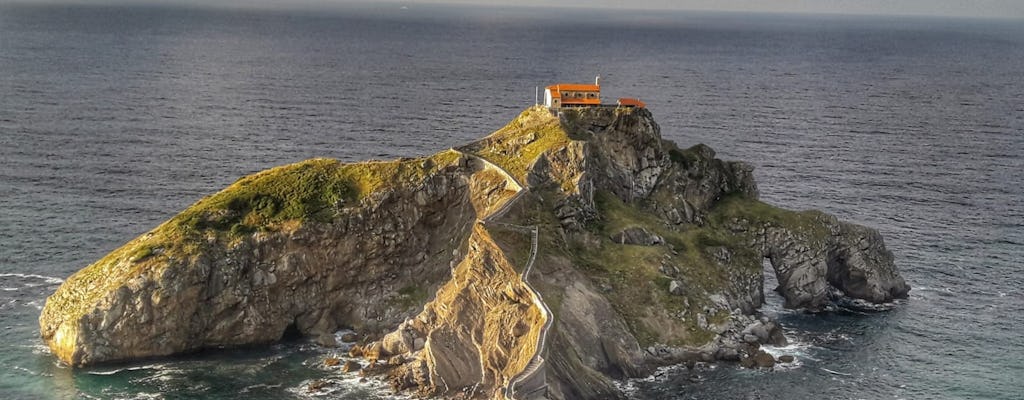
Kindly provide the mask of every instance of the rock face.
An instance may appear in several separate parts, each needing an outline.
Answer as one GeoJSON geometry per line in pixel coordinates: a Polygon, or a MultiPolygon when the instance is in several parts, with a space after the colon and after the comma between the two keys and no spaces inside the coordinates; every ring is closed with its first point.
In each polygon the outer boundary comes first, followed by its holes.
{"type": "Polygon", "coordinates": [[[905,296],[908,290],[878,232],[817,212],[791,212],[759,202],[750,165],[716,159],[713,150],[700,144],[684,150],[661,138],[660,129],[646,109],[571,109],[556,116],[534,107],[485,139],[426,158],[352,164],[316,159],[267,171],[240,180],[72,276],[48,300],[40,318],[41,335],[57,357],[74,366],[181,353],[209,347],[250,345],[275,341],[293,331],[326,345],[335,345],[334,332],[348,328],[371,341],[350,351],[371,363],[360,373],[385,375],[395,388],[437,397],[591,399],[625,398],[611,380],[644,376],[659,365],[720,359],[771,367],[757,346],[786,342],[779,325],[756,316],[763,299],[762,262],[768,258],[776,272],[787,307],[821,311],[835,304],[869,309],[905,296]]]}
{"type": "MultiPolygon", "coordinates": [[[[210,347],[276,342],[291,328],[310,337],[328,340],[339,327],[351,327],[362,331],[383,333],[410,316],[449,275],[449,265],[460,261],[478,208],[486,207],[483,192],[495,199],[502,199],[504,180],[488,181],[489,176],[474,173],[480,167],[456,155],[437,157],[446,163],[424,173],[420,181],[405,185],[400,182],[333,210],[332,222],[285,223],[264,231],[241,235],[188,226],[191,221],[177,217],[75,275],[50,298],[40,318],[42,336],[63,361],[75,365],[175,354],[210,347]],[[139,247],[152,254],[139,258],[139,247]]],[[[239,186],[256,186],[287,174],[314,173],[309,163],[301,163],[245,179],[225,191],[192,206],[199,209],[223,197],[234,196],[239,186]]],[[[345,166],[333,162],[324,165],[325,175],[345,166]]],[[[220,212],[203,210],[200,218],[220,212]]]]}
{"type": "Polygon", "coordinates": [[[886,250],[881,236],[874,230],[838,221],[832,216],[821,215],[819,219],[822,227],[828,232],[826,237],[808,241],[788,229],[775,227],[766,228],[760,244],[764,255],[770,259],[779,279],[781,291],[786,300],[786,307],[793,308],[821,309],[830,302],[828,288],[833,287],[846,296],[875,303],[882,303],[907,296],[909,288],[895,270],[892,253],[886,250]]]}

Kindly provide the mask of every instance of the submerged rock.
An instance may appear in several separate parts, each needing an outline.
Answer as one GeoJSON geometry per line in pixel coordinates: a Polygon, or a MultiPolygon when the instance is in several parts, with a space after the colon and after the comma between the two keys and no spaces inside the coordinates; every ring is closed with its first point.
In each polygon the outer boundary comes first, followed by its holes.
{"type": "MultiPolygon", "coordinates": [[[[41,335],[59,359],[74,366],[184,353],[201,349],[270,343],[295,334],[323,341],[342,329],[358,331],[361,344],[350,347],[349,356],[367,358],[366,376],[385,374],[395,388],[435,397],[501,398],[546,394],[555,399],[625,399],[613,380],[644,376],[665,363],[730,360],[769,369],[776,360],[756,347],[763,343],[785,344],[779,325],[752,317],[764,301],[761,261],[771,260],[788,307],[819,311],[831,304],[886,304],[908,292],[878,232],[817,212],[792,212],[761,203],[750,165],[719,160],[712,149],[700,144],[684,150],[660,137],[660,128],[646,109],[592,108],[566,111],[557,116],[542,108],[532,108],[490,137],[426,158],[351,164],[319,159],[276,168],[240,180],[227,189],[203,199],[165,223],[70,277],[48,300],[40,318],[41,335]]],[[[346,361],[341,370],[356,371],[360,363],[346,361]]]]}
{"type": "Polygon", "coordinates": [[[759,368],[772,368],[776,363],[776,361],[772,355],[762,350],[756,353],[752,358],[755,366],[759,368]]]}
{"type": "Polygon", "coordinates": [[[357,362],[350,360],[348,360],[343,363],[341,368],[341,372],[346,373],[356,372],[362,369],[362,366],[357,362]]]}

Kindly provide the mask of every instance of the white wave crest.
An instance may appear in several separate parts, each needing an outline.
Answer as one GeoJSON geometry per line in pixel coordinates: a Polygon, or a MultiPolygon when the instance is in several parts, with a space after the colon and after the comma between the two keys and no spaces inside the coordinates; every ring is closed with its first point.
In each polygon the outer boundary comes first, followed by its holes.
{"type": "Polygon", "coordinates": [[[35,274],[6,273],[0,273],[0,278],[18,278],[40,280],[47,284],[51,284],[56,285],[61,284],[65,281],[59,278],[35,274]]]}

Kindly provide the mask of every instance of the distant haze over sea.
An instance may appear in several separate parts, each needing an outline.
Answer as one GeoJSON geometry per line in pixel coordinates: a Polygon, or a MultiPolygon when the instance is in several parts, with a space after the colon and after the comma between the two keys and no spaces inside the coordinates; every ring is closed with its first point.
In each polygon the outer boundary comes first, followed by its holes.
{"type": "MultiPolygon", "coordinates": [[[[0,398],[235,398],[296,398],[310,380],[335,376],[315,367],[327,350],[302,342],[75,371],[57,364],[38,339],[38,309],[61,280],[205,196],[252,172],[312,157],[332,157],[347,161],[431,154],[488,134],[534,103],[535,87],[557,82],[590,82],[600,73],[605,98],[638,97],[647,103],[666,137],[685,147],[706,142],[723,158],[752,162],[764,200],[792,209],[817,208],[881,230],[912,290],[910,299],[892,313],[808,315],[780,310],[775,296],[765,312],[777,314],[797,344],[781,351],[798,356],[797,368],[757,373],[726,364],[694,374],[672,370],[650,380],[628,383],[639,399],[833,398],[838,399],[1018,399],[1024,373],[1024,283],[1019,262],[1024,256],[1024,74],[1024,25],[1016,21],[883,17],[809,16],[637,11],[553,10],[541,17],[525,8],[496,15],[492,8],[415,5],[406,10],[374,6],[332,11],[234,10],[163,6],[58,6],[2,4],[0,12],[0,266],[0,398]]],[[[344,399],[374,398],[382,391],[350,380],[335,395],[344,399]]]]}
{"type": "MultiPolygon", "coordinates": [[[[410,0],[406,1],[342,0],[170,0],[156,3],[165,6],[185,6],[209,8],[299,10],[351,10],[358,7],[380,8],[425,9],[441,7],[504,12],[515,9],[532,8],[545,11],[555,8],[577,11],[586,9],[625,10],[632,12],[639,10],[662,11],[700,11],[754,13],[788,13],[811,14],[915,16],[975,18],[1024,19],[1024,4],[1014,0],[975,0],[968,2],[957,0],[863,0],[855,1],[833,0],[819,0],[811,2],[800,0],[775,0],[768,2],[759,2],[743,0],[638,0],[627,2],[612,0],[569,0],[558,2],[539,0],[410,0]]],[[[155,4],[150,0],[0,0],[0,4],[9,3],[23,3],[62,5],[131,5],[142,6],[155,4]]]]}

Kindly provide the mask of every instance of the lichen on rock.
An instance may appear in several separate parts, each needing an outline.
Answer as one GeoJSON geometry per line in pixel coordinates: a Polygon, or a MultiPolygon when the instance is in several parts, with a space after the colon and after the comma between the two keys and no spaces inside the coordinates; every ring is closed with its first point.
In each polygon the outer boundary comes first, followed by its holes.
{"type": "Polygon", "coordinates": [[[785,341],[777,324],[757,315],[764,298],[762,262],[771,261],[788,307],[820,312],[836,305],[869,309],[905,296],[908,290],[878,232],[816,211],[792,212],[760,202],[751,166],[717,159],[713,150],[700,144],[684,149],[660,137],[660,128],[647,109],[586,108],[563,111],[559,116],[537,106],[481,140],[425,158],[350,164],[318,159],[270,170],[242,179],[73,275],[49,298],[40,318],[41,335],[59,359],[74,366],[177,354],[205,348],[270,343],[291,329],[329,346],[337,329],[353,329],[368,340],[352,352],[373,362],[359,373],[386,375],[395,388],[438,397],[591,399],[623,398],[612,380],[644,376],[659,365],[718,359],[769,366],[757,345],[785,341]]]}

